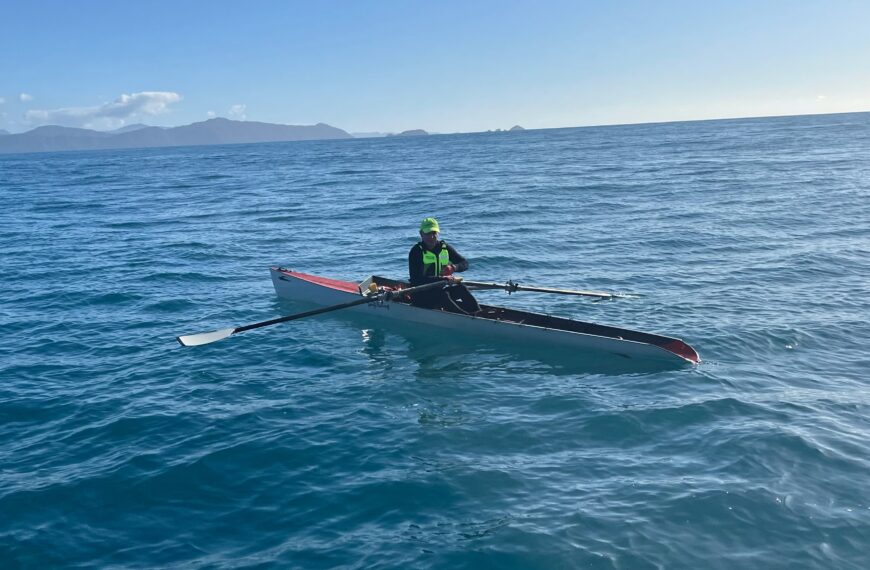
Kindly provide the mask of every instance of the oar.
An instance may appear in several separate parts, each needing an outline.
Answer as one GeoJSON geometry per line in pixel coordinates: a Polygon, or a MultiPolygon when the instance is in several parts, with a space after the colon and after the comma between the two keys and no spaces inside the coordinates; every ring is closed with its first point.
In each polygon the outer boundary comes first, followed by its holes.
{"type": "Polygon", "coordinates": [[[523,291],[585,296],[605,299],[624,298],[625,295],[596,291],[572,290],[558,289],[529,286],[522,286],[510,280],[506,284],[479,282],[465,280],[462,282],[468,287],[474,289],[501,289],[506,291],[510,294],[516,291],[523,291]]]}
{"type": "Polygon", "coordinates": [[[395,296],[441,287],[446,287],[451,284],[446,281],[439,281],[418,286],[394,291],[385,291],[374,294],[370,293],[359,299],[349,302],[276,318],[256,323],[233,328],[227,328],[203,333],[175,337],[182,346],[197,346],[207,344],[221,340],[235,334],[258,328],[352,307],[381,300],[389,301],[395,296]]]}

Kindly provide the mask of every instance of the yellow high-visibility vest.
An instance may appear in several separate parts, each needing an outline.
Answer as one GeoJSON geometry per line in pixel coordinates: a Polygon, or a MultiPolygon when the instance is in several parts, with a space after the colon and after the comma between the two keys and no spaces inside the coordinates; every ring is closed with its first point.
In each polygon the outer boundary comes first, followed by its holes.
{"type": "Polygon", "coordinates": [[[423,251],[423,257],[424,275],[430,275],[429,268],[434,265],[434,276],[441,276],[442,269],[450,263],[449,252],[446,245],[442,241],[442,248],[436,257],[435,253],[426,250],[421,244],[420,246],[423,251]]]}

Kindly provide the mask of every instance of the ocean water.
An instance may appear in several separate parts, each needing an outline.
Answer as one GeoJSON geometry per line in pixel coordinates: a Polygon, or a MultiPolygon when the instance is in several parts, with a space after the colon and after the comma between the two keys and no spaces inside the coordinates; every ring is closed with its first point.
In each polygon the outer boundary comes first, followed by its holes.
{"type": "Polygon", "coordinates": [[[422,137],[0,156],[0,331],[0,565],[4,568],[863,568],[870,567],[870,353],[870,113],[422,137]],[[206,347],[181,348],[174,336],[261,321],[299,309],[275,296],[267,269],[273,264],[356,282],[373,273],[402,278],[420,218],[439,218],[445,238],[470,260],[469,279],[632,293],[632,298],[606,302],[528,293],[480,292],[482,301],[677,336],[696,347],[704,361],[694,368],[600,372],[578,358],[376,323],[336,313],[248,332],[206,347]]]}

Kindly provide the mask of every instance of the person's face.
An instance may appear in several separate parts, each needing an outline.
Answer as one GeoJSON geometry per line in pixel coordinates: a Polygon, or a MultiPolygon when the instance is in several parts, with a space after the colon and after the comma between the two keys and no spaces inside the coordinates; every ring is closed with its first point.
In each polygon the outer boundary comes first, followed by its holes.
{"type": "Polygon", "coordinates": [[[439,232],[435,231],[424,233],[420,232],[421,237],[424,243],[428,248],[433,248],[438,241],[439,237],[439,232]]]}

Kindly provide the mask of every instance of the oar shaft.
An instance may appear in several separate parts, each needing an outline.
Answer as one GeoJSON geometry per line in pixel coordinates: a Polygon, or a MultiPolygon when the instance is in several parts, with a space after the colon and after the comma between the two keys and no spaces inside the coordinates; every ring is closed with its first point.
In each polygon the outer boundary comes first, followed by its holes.
{"type": "Polygon", "coordinates": [[[258,328],[299,319],[351,307],[363,304],[377,301],[377,296],[365,297],[346,303],[312,310],[269,320],[257,323],[241,326],[234,329],[234,334],[258,328]]]}
{"type": "Polygon", "coordinates": [[[451,284],[446,281],[438,281],[410,288],[365,296],[346,303],[325,307],[304,312],[285,316],[234,328],[221,329],[216,331],[176,337],[181,346],[195,346],[212,343],[225,338],[234,334],[267,326],[339,310],[368,303],[376,302],[382,299],[388,301],[392,299],[394,295],[401,295],[441,287],[446,287],[451,284]]]}
{"type": "Polygon", "coordinates": [[[518,286],[517,290],[533,292],[537,292],[558,294],[573,295],[588,296],[606,298],[610,298],[615,297],[615,295],[607,292],[576,290],[568,290],[549,288],[526,286],[518,286]]]}
{"type": "Polygon", "coordinates": [[[516,283],[510,281],[505,284],[468,281],[467,280],[462,282],[469,287],[483,289],[500,289],[509,292],[522,291],[548,293],[580,296],[584,296],[608,299],[615,298],[621,296],[611,293],[598,291],[570,290],[549,288],[530,286],[522,286],[516,283]]]}
{"type": "MultiPolygon", "coordinates": [[[[252,324],[241,326],[234,329],[234,334],[263,327],[317,315],[368,303],[376,302],[378,299],[378,295],[370,295],[342,304],[325,307],[252,324]]],[[[446,282],[435,282],[387,293],[386,300],[390,300],[393,293],[398,294],[405,294],[438,287],[445,287],[449,284],[446,282]]]]}

